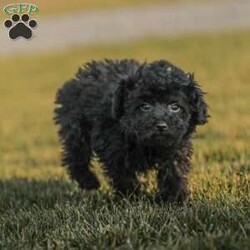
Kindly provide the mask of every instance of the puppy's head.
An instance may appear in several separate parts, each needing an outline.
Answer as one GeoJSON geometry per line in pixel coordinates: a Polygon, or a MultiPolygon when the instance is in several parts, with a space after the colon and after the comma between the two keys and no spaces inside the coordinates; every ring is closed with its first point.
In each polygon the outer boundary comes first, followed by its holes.
{"type": "Polygon", "coordinates": [[[189,135],[194,131],[197,125],[201,125],[207,122],[207,106],[203,97],[203,93],[195,81],[193,75],[185,73],[180,69],[171,64],[166,61],[157,61],[150,64],[144,64],[132,74],[121,80],[117,89],[114,95],[112,107],[112,114],[115,119],[119,119],[121,128],[125,134],[135,137],[137,141],[146,144],[162,144],[170,146],[178,142],[184,137],[189,135]]]}

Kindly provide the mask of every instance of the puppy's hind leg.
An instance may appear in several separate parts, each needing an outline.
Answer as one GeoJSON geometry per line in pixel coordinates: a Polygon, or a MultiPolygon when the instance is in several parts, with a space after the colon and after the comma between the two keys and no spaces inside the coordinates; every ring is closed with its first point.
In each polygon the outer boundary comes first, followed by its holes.
{"type": "Polygon", "coordinates": [[[84,137],[78,137],[78,135],[72,131],[72,134],[66,138],[64,142],[63,165],[68,166],[69,173],[72,179],[76,180],[81,188],[89,190],[93,189],[97,189],[99,187],[99,183],[95,175],[89,169],[90,161],[92,152],[89,143],[88,138],[84,137]]]}
{"type": "Polygon", "coordinates": [[[55,123],[60,126],[59,132],[59,136],[61,140],[63,153],[62,154],[62,165],[67,166],[70,175],[72,179],[76,180],[81,188],[90,190],[91,189],[96,189],[99,187],[99,183],[95,175],[90,171],[89,166],[90,161],[92,153],[91,149],[89,132],[90,133],[91,126],[86,120],[82,111],[82,106],[79,102],[79,97],[80,93],[79,86],[76,81],[71,81],[62,87],[57,94],[56,103],[61,105],[55,109],[55,123]]]}

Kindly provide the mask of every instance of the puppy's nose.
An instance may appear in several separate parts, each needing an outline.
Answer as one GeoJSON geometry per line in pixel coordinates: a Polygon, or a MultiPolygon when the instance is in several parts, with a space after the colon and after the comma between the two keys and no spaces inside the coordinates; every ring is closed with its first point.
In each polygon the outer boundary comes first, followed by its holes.
{"type": "Polygon", "coordinates": [[[168,124],[167,126],[166,122],[159,122],[156,126],[159,131],[166,131],[168,128],[168,124]]]}

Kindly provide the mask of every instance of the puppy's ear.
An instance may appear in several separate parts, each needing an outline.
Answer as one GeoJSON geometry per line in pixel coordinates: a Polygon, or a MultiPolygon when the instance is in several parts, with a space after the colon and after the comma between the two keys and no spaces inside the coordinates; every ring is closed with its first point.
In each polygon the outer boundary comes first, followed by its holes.
{"type": "Polygon", "coordinates": [[[142,77],[142,71],[146,64],[146,62],[137,67],[133,68],[132,68],[130,72],[126,75],[121,76],[120,75],[121,79],[115,92],[112,101],[112,109],[111,111],[113,118],[118,119],[124,114],[124,101],[126,98],[129,92],[133,90],[138,87],[139,87],[140,83],[140,81],[139,81],[142,77]]]}
{"type": "Polygon", "coordinates": [[[118,86],[116,90],[115,91],[112,101],[112,107],[111,111],[113,118],[118,119],[123,115],[124,111],[124,102],[125,96],[128,90],[133,86],[133,82],[132,78],[128,77],[122,77],[122,78],[118,84],[118,86]]]}
{"type": "Polygon", "coordinates": [[[119,84],[114,94],[112,101],[112,109],[111,111],[113,118],[118,119],[123,115],[123,107],[124,99],[125,85],[125,81],[126,80],[122,79],[119,84]]]}
{"type": "Polygon", "coordinates": [[[196,125],[201,125],[206,123],[209,116],[208,113],[208,107],[204,99],[204,94],[205,94],[200,88],[196,81],[194,79],[194,74],[192,74],[188,73],[187,75],[190,80],[191,94],[192,98],[193,114],[193,120],[196,125]]]}

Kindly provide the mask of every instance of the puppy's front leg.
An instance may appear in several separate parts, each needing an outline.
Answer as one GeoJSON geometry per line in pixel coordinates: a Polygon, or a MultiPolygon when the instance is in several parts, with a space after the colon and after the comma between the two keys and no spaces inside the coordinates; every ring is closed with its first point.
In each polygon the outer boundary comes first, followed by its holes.
{"type": "Polygon", "coordinates": [[[186,167],[182,168],[180,168],[176,163],[171,163],[167,162],[169,163],[164,163],[161,167],[158,173],[157,179],[158,183],[159,193],[157,197],[157,201],[173,202],[180,203],[182,204],[187,198],[188,194],[187,181],[187,174],[186,167]]]}
{"type": "Polygon", "coordinates": [[[107,173],[108,175],[111,179],[112,184],[117,194],[126,195],[124,196],[138,194],[140,189],[140,184],[137,178],[135,170],[133,168],[129,167],[128,163],[125,163],[122,159],[116,166],[116,164],[112,166],[110,165],[107,166],[107,173]]]}

